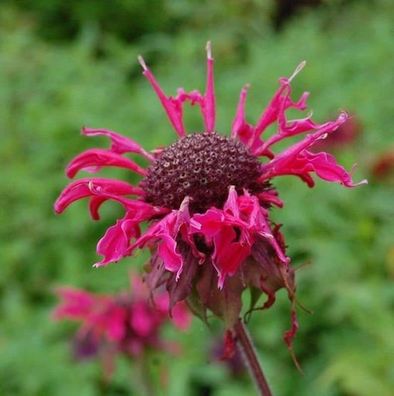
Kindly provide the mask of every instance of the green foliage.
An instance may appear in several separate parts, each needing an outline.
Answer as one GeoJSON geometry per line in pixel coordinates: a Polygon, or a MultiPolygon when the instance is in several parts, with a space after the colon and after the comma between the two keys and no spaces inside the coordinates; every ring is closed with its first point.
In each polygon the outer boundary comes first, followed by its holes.
{"type": "Polygon", "coordinates": [[[165,1],[161,0],[150,1],[149,8],[144,0],[116,0],[112,1],[94,0],[79,1],[75,0],[62,1],[32,0],[21,0],[10,3],[24,10],[29,16],[36,26],[39,34],[46,38],[54,41],[65,40],[70,40],[76,37],[84,25],[89,24],[97,25],[99,29],[108,33],[113,33],[126,40],[133,40],[155,29],[169,29],[169,23],[173,22],[166,11],[165,1]]]}
{"type": "MultiPolygon", "coordinates": [[[[251,120],[255,119],[276,87],[278,76],[289,75],[301,60],[307,59],[308,66],[295,81],[295,96],[304,89],[311,90],[310,104],[318,121],[326,119],[342,108],[356,112],[364,127],[364,133],[351,149],[339,153],[340,161],[348,167],[357,161],[356,180],[368,176],[371,160],[391,144],[393,119],[391,91],[393,67],[391,25],[394,10],[391,1],[376,1],[372,10],[370,4],[355,2],[347,8],[327,13],[316,10],[294,21],[278,36],[264,26],[266,13],[261,12],[262,24],[246,7],[242,13],[234,1],[228,10],[223,2],[207,2],[204,7],[193,2],[178,0],[171,5],[174,15],[189,17],[194,23],[183,26],[172,36],[160,8],[150,15],[141,11],[139,25],[140,42],[125,45],[86,24],[76,40],[60,46],[44,42],[35,35],[28,16],[6,7],[0,19],[0,146],[1,168],[0,247],[2,254],[2,275],[0,279],[0,395],[96,395],[101,386],[99,365],[94,362],[75,365],[70,356],[68,339],[74,327],[51,322],[50,312],[55,302],[51,292],[56,284],[70,284],[104,292],[112,292],[128,286],[127,270],[142,267],[146,254],[95,271],[90,264],[95,262],[95,242],[122,211],[117,205],[109,203],[103,208],[102,221],[94,224],[88,217],[85,203],[74,204],[60,219],[52,211],[53,201],[67,181],[63,174],[63,167],[73,155],[94,144],[105,145],[105,141],[82,138],[78,132],[81,126],[104,127],[129,135],[149,149],[172,142],[175,137],[155,97],[141,76],[136,60],[137,54],[146,50],[148,62],[160,53],[155,69],[165,90],[173,93],[179,85],[189,89],[204,85],[204,43],[212,38],[215,52],[219,131],[228,132],[241,86],[246,82],[252,83],[247,112],[251,120]],[[106,57],[97,57],[97,42],[106,50],[106,57]],[[228,18],[219,22],[220,11],[228,18]]],[[[394,212],[392,204],[393,187],[372,180],[370,185],[351,190],[319,182],[312,191],[298,181],[285,178],[276,184],[287,206],[274,212],[275,219],[282,224],[294,265],[311,264],[297,270],[299,300],[313,311],[313,316],[299,311],[300,329],[294,347],[305,372],[304,377],[297,373],[282,341],[282,334],[289,326],[289,305],[283,292],[272,310],[255,313],[249,324],[275,395],[390,395],[394,382],[390,359],[394,355],[393,330],[393,240],[394,212]]],[[[214,396],[249,395],[254,391],[246,376],[232,377],[225,367],[213,362],[209,355],[213,337],[221,332],[217,322],[210,331],[196,320],[191,330],[181,335],[168,328],[168,338],[181,342],[183,351],[176,357],[158,356],[150,362],[154,379],[167,370],[168,386],[163,395],[198,395],[197,389],[211,388],[214,396]]],[[[130,366],[121,359],[113,382],[102,394],[129,394],[130,366]]],[[[201,130],[198,111],[192,110],[186,113],[188,129],[201,130]]],[[[107,13],[102,1],[91,16],[96,22],[107,13]]],[[[108,175],[127,176],[111,170],[108,175]]],[[[36,2],[47,8],[51,2],[36,2]]],[[[83,2],[71,2],[81,8],[83,2]]]]}

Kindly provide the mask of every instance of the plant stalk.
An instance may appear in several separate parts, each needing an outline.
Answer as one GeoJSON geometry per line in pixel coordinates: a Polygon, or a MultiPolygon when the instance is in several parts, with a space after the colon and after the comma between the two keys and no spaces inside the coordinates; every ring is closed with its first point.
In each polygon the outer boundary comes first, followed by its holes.
{"type": "Polygon", "coordinates": [[[237,323],[234,325],[234,329],[238,346],[242,352],[246,363],[249,369],[251,375],[261,395],[262,396],[272,396],[272,393],[270,389],[267,381],[265,377],[260,364],[253,344],[247,329],[243,323],[242,319],[238,319],[237,323]]]}

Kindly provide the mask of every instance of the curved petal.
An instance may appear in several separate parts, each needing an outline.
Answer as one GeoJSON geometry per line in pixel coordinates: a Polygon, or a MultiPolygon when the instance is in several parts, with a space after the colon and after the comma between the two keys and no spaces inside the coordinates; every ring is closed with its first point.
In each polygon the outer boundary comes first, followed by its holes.
{"type": "Polygon", "coordinates": [[[201,108],[204,120],[205,128],[207,132],[213,132],[215,129],[215,99],[214,84],[213,67],[214,61],[212,55],[211,48],[211,44],[209,41],[207,44],[207,74],[206,89],[203,102],[201,108]]]}
{"type": "MultiPolygon", "coordinates": [[[[265,144],[260,137],[255,138],[255,127],[251,124],[246,121],[245,109],[248,90],[251,86],[247,83],[242,89],[240,95],[235,117],[232,124],[231,133],[231,137],[240,141],[249,148],[252,153],[253,153],[265,144]]],[[[269,158],[273,158],[274,154],[269,150],[265,150],[265,155],[269,158]]]]}
{"type": "Polygon", "coordinates": [[[153,334],[156,329],[158,317],[152,313],[152,310],[145,301],[134,302],[132,309],[132,314],[129,319],[131,327],[136,334],[141,337],[147,337],[153,334]]]}
{"type": "MultiPolygon", "coordinates": [[[[279,78],[280,86],[275,93],[269,104],[265,109],[257,122],[255,126],[246,122],[245,113],[245,107],[247,92],[249,85],[247,85],[242,89],[236,114],[232,127],[232,137],[236,137],[248,147],[253,154],[258,155],[264,155],[272,159],[273,154],[268,147],[273,143],[265,144],[261,138],[261,136],[268,126],[277,121],[283,125],[284,113],[287,109],[292,108],[303,111],[306,107],[306,101],[309,95],[306,91],[296,103],[290,97],[291,91],[290,82],[306,63],[302,62],[290,78],[279,78]]],[[[292,125],[293,133],[300,133],[301,128],[307,128],[307,123],[298,123],[292,125]]]]}
{"type": "Polygon", "coordinates": [[[166,112],[169,119],[176,132],[180,137],[185,136],[185,131],[182,118],[182,110],[177,102],[174,102],[171,98],[166,96],[159,84],[141,56],[139,56],[138,59],[143,69],[143,73],[150,83],[152,87],[156,93],[163,107],[166,112]]]}
{"type": "Polygon", "coordinates": [[[334,131],[348,119],[347,113],[341,113],[336,121],[328,122],[323,125],[315,132],[306,136],[303,140],[295,144],[284,151],[267,164],[262,166],[262,174],[260,181],[266,180],[276,176],[285,175],[296,175],[303,179],[310,186],[315,185],[310,175],[313,171],[319,177],[327,181],[340,183],[347,187],[353,187],[362,184],[366,184],[366,179],[358,183],[354,183],[350,174],[341,166],[337,164],[335,159],[332,155],[323,152],[314,154],[306,149],[310,147],[321,139],[325,138],[327,134],[334,131]]]}
{"type": "Polygon", "coordinates": [[[108,137],[111,141],[111,151],[115,153],[121,154],[128,153],[137,153],[142,155],[151,161],[155,158],[145,150],[136,142],[129,138],[110,130],[104,129],[97,129],[84,127],[82,130],[82,134],[89,136],[104,136],[108,137]]]}
{"type": "Polygon", "coordinates": [[[218,273],[218,287],[222,290],[226,277],[229,276],[234,275],[242,263],[250,253],[251,249],[251,246],[237,241],[237,236],[232,226],[223,226],[213,239],[214,246],[213,263],[218,273]]]}
{"type": "Polygon", "coordinates": [[[365,179],[357,183],[353,181],[350,173],[346,171],[343,167],[336,162],[335,157],[330,154],[323,152],[315,154],[305,150],[304,157],[305,163],[304,167],[309,167],[322,179],[331,182],[336,182],[341,184],[347,187],[354,187],[362,184],[366,184],[368,182],[365,179]]]}
{"type": "Polygon", "coordinates": [[[309,131],[320,128],[324,126],[324,124],[317,124],[311,119],[311,115],[302,119],[293,120],[288,122],[285,117],[285,113],[284,111],[279,114],[279,125],[278,132],[269,138],[261,147],[258,152],[263,153],[271,146],[276,143],[286,138],[309,131]]]}
{"type": "Polygon", "coordinates": [[[229,195],[223,209],[212,208],[208,210],[203,214],[196,214],[192,217],[190,232],[203,235],[208,245],[214,245],[213,263],[219,275],[218,287],[222,288],[227,275],[233,275],[238,269],[241,264],[248,256],[257,238],[263,238],[268,244],[272,246],[277,258],[283,263],[288,264],[289,260],[286,256],[269,223],[268,216],[268,211],[260,206],[258,197],[245,194],[239,197],[234,187],[230,187],[229,195]]]}
{"type": "Polygon", "coordinates": [[[104,166],[111,166],[125,168],[143,176],[147,174],[147,171],[131,160],[111,151],[102,149],[88,149],[77,156],[69,163],[66,169],[66,174],[69,178],[73,178],[79,170],[83,170],[94,173],[100,170],[104,166]]]}
{"type": "Polygon", "coordinates": [[[346,121],[348,117],[347,113],[343,112],[338,116],[337,120],[328,122],[322,125],[319,129],[312,133],[307,135],[304,139],[299,142],[294,144],[276,156],[268,163],[261,166],[262,175],[259,180],[262,181],[281,173],[281,169],[291,166],[292,161],[295,161],[297,157],[307,149],[320,140],[325,138],[330,133],[334,131],[342,124],[346,121]]]}
{"type": "Polygon", "coordinates": [[[129,218],[127,213],[123,218],[116,221],[116,224],[108,228],[104,235],[97,244],[97,251],[98,255],[103,256],[102,260],[94,264],[94,267],[98,267],[106,265],[110,263],[116,262],[129,255],[130,242],[131,238],[137,238],[140,234],[139,221],[129,218]]]}
{"type": "Polygon", "coordinates": [[[56,288],[56,293],[61,300],[61,302],[56,308],[53,315],[56,320],[66,319],[83,320],[89,315],[91,311],[95,301],[93,296],[89,293],[84,290],[70,287],[62,287],[57,289],[56,288]]]}
{"type": "Polygon", "coordinates": [[[181,253],[177,249],[178,245],[177,240],[178,235],[182,235],[184,241],[189,244],[193,252],[196,256],[201,258],[201,254],[196,253],[196,248],[190,237],[189,239],[190,219],[188,210],[189,198],[185,197],[178,210],[174,210],[156,223],[150,226],[146,231],[130,248],[130,252],[137,248],[142,248],[150,241],[159,240],[157,252],[159,258],[163,261],[165,269],[171,272],[176,272],[176,277],[178,280],[183,268],[184,260],[181,253]]]}
{"type": "Polygon", "coordinates": [[[141,56],[137,57],[143,69],[143,75],[147,78],[158,97],[168,117],[178,136],[182,137],[186,135],[183,119],[183,106],[186,101],[190,101],[192,105],[197,104],[200,106],[204,121],[204,125],[207,132],[213,132],[215,128],[215,98],[214,89],[213,66],[214,61],[212,55],[210,41],[207,44],[207,77],[205,94],[203,95],[197,90],[188,93],[181,89],[179,89],[176,97],[167,96],[163,91],[152,73],[141,56]]]}
{"type": "Polygon", "coordinates": [[[130,253],[136,248],[143,248],[150,240],[159,240],[158,251],[158,256],[163,260],[165,268],[169,271],[174,272],[181,273],[183,264],[183,260],[181,255],[177,250],[177,244],[175,239],[180,228],[176,226],[177,220],[177,211],[173,211],[147,229],[145,232],[130,248],[130,253]]]}
{"type": "Polygon", "coordinates": [[[91,198],[89,202],[89,211],[91,216],[93,220],[99,220],[100,218],[99,210],[102,204],[108,200],[108,198],[100,196],[95,196],[91,198]]]}
{"type": "Polygon", "coordinates": [[[110,199],[118,202],[124,206],[124,208],[130,212],[133,211],[139,214],[138,217],[141,215],[145,218],[146,217],[152,217],[152,216],[168,212],[169,209],[160,207],[156,207],[142,200],[129,199],[119,195],[108,192],[104,190],[99,186],[95,185],[93,181],[89,185],[91,192],[96,196],[100,198],[110,199]]]}
{"type": "Polygon", "coordinates": [[[181,301],[176,304],[175,305],[172,309],[172,320],[176,327],[181,330],[186,330],[190,327],[192,319],[192,317],[188,308],[185,303],[181,301]]]}
{"type": "MultiPolygon", "coordinates": [[[[71,183],[61,192],[54,205],[55,213],[62,213],[69,205],[78,200],[95,195],[91,188],[92,183],[103,191],[115,195],[142,195],[143,191],[141,188],[133,186],[125,182],[113,179],[99,178],[82,178],[71,183]]],[[[99,205],[98,204],[97,200],[93,206],[95,208],[92,212],[93,218],[95,218],[95,211],[99,205]]],[[[103,197],[101,203],[109,198],[103,197]]]]}
{"type": "Polygon", "coordinates": [[[114,303],[113,303],[108,311],[103,310],[100,317],[97,325],[101,326],[103,332],[110,341],[120,342],[124,339],[127,330],[125,325],[128,315],[127,309],[114,303]]]}
{"type": "Polygon", "coordinates": [[[284,205],[283,201],[278,197],[278,194],[276,190],[268,190],[257,194],[257,198],[258,197],[260,202],[264,205],[270,205],[272,204],[280,208],[282,208],[284,205]]]}
{"type": "Polygon", "coordinates": [[[280,87],[274,95],[266,109],[264,111],[256,125],[256,137],[261,135],[269,125],[278,120],[281,115],[285,111],[290,108],[294,108],[298,110],[305,110],[306,106],[306,101],[309,95],[308,91],[303,93],[303,94],[297,102],[294,102],[290,97],[291,91],[290,80],[286,78],[282,78],[278,81],[280,82],[280,87]]]}

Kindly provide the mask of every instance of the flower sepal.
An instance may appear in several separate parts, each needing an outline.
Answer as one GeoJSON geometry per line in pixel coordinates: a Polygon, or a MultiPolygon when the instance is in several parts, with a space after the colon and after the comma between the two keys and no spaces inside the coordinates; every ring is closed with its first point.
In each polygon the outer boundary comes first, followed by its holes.
{"type": "Polygon", "coordinates": [[[226,329],[232,329],[240,315],[242,307],[242,294],[246,286],[242,282],[240,277],[235,275],[227,278],[225,283],[221,289],[217,287],[217,273],[212,265],[205,265],[199,278],[196,283],[196,291],[203,306],[208,309],[216,316],[223,320],[225,325],[226,329]]]}

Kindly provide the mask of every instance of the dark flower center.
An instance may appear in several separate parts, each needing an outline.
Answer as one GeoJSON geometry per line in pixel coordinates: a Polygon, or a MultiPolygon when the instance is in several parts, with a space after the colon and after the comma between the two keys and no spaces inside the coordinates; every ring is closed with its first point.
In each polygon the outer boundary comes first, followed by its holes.
{"type": "Polygon", "coordinates": [[[185,196],[191,197],[190,207],[193,212],[204,211],[212,206],[221,208],[227,198],[229,186],[234,185],[240,194],[244,188],[253,193],[260,192],[263,188],[257,182],[260,172],[260,164],[257,158],[249,153],[246,147],[238,141],[213,133],[195,133],[184,137],[163,150],[156,162],[151,165],[145,178],[141,183],[146,195],[146,201],[158,206],[167,207],[173,209],[178,209],[185,196]]]}

